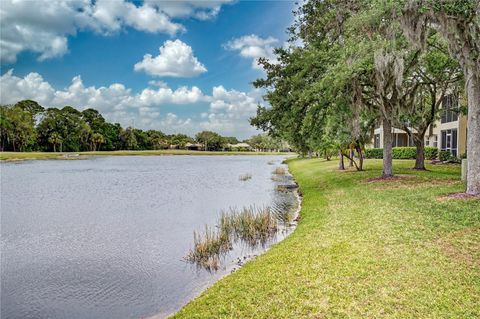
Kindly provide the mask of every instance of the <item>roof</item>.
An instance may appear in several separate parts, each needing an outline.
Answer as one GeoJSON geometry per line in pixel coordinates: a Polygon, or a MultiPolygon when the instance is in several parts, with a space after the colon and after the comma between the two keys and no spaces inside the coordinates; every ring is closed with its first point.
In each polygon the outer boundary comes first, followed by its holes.
{"type": "Polygon", "coordinates": [[[238,148],[242,147],[247,148],[252,147],[249,144],[245,143],[239,143],[235,144],[229,144],[227,145],[233,148],[238,148]]]}

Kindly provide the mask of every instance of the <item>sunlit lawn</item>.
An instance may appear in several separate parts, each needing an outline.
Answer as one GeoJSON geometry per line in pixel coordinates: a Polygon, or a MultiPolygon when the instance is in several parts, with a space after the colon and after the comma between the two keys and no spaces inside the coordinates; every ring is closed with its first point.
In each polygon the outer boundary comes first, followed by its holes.
{"type": "Polygon", "coordinates": [[[312,160],[293,160],[289,162],[290,169],[299,183],[304,196],[301,222],[293,234],[268,252],[217,283],[178,313],[174,318],[480,318],[480,201],[476,199],[446,199],[442,195],[463,190],[459,165],[428,165],[429,172],[412,171],[413,161],[395,161],[395,173],[404,177],[400,180],[368,182],[381,174],[381,160],[366,160],[366,172],[338,171],[336,161],[312,160]]]}

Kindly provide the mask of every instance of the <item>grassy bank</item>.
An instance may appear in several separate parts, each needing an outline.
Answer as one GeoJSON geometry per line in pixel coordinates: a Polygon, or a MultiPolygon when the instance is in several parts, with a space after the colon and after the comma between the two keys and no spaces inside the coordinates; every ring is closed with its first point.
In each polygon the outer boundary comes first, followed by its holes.
{"type": "Polygon", "coordinates": [[[288,155],[293,153],[277,152],[240,152],[230,151],[226,152],[222,151],[199,151],[177,150],[148,150],[144,151],[108,151],[86,152],[67,153],[39,152],[0,152],[0,160],[22,160],[45,159],[74,159],[79,158],[72,155],[78,154],[82,157],[89,156],[135,156],[139,155],[148,156],[173,155],[288,155]]]}
{"type": "Polygon", "coordinates": [[[268,252],[218,282],[173,317],[178,318],[480,318],[480,201],[476,199],[447,199],[442,195],[463,190],[458,166],[439,165],[429,166],[430,172],[418,172],[407,169],[413,166],[413,161],[395,161],[396,173],[403,176],[400,180],[388,181],[368,180],[381,174],[381,161],[369,159],[366,163],[367,172],[337,171],[337,163],[315,160],[290,160],[289,165],[303,192],[302,218],[295,232],[268,252]]]}

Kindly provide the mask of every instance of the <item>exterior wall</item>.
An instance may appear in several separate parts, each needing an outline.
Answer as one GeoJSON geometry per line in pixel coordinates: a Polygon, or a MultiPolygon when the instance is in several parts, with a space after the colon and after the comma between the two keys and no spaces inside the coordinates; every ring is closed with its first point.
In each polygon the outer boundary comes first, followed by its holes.
{"type": "Polygon", "coordinates": [[[458,155],[462,155],[466,153],[467,138],[467,116],[461,115],[459,118],[459,123],[458,128],[459,126],[458,133],[458,155]]]}
{"type": "MultiPolygon", "coordinates": [[[[466,152],[467,130],[467,117],[464,115],[459,115],[457,121],[450,122],[446,123],[441,123],[441,120],[437,120],[432,127],[427,130],[427,134],[425,136],[425,146],[436,147],[439,149],[442,149],[441,133],[444,130],[453,129],[457,129],[457,155],[460,156],[466,152]]],[[[375,129],[373,138],[371,142],[367,147],[371,148],[375,147],[375,140],[376,136],[379,137],[378,146],[379,148],[383,148],[383,129],[381,125],[380,127],[375,129]]],[[[404,135],[408,135],[405,131],[396,128],[391,131],[395,134],[399,134],[399,139],[404,139],[404,135]]],[[[408,145],[413,146],[412,143],[407,143],[408,145]]],[[[394,138],[395,141],[395,135],[394,138]]]]}

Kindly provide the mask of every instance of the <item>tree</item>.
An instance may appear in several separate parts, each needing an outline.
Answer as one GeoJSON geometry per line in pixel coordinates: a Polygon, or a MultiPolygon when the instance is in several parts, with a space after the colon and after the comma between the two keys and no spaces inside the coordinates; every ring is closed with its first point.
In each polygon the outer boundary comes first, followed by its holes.
{"type": "Polygon", "coordinates": [[[415,68],[410,81],[419,83],[417,94],[413,97],[415,102],[409,104],[400,115],[398,127],[403,128],[412,140],[416,148],[416,157],[414,169],[421,170],[425,170],[425,157],[424,153],[425,141],[425,136],[428,128],[432,126],[438,117],[439,110],[442,102],[448,93],[455,93],[459,91],[459,84],[463,75],[458,63],[453,59],[449,57],[446,46],[435,32],[429,38],[425,52],[420,56],[418,64],[415,68]]]}
{"type": "Polygon", "coordinates": [[[98,150],[100,150],[100,145],[105,143],[105,138],[99,133],[93,133],[91,137],[91,139],[93,146],[93,151],[97,151],[97,147],[98,145],[98,150]]]}
{"type": "Polygon", "coordinates": [[[138,144],[137,141],[134,129],[130,127],[129,127],[124,130],[122,129],[120,133],[119,137],[122,142],[122,149],[131,150],[137,149],[138,144]]]}
{"type": "Polygon", "coordinates": [[[81,113],[69,105],[61,109],[53,108],[47,109],[37,128],[39,145],[45,149],[49,149],[49,144],[48,139],[53,132],[55,132],[59,134],[63,140],[62,147],[64,151],[79,151],[88,139],[86,135],[89,134],[88,126],[81,116],[81,113]]]}
{"type": "Polygon", "coordinates": [[[34,118],[30,112],[17,105],[13,106],[2,106],[0,113],[0,126],[2,142],[2,150],[6,149],[10,149],[14,151],[25,151],[35,143],[36,137],[36,131],[34,125],[34,118]]]}
{"type": "Polygon", "coordinates": [[[467,194],[480,195],[480,57],[480,1],[458,0],[445,1],[425,0],[407,0],[402,3],[403,7],[400,19],[405,34],[414,46],[418,48],[424,48],[429,30],[433,29],[438,31],[447,42],[450,55],[458,61],[463,70],[465,81],[465,91],[467,96],[468,110],[468,129],[467,152],[468,169],[467,174],[467,194]]]}
{"type": "Polygon", "coordinates": [[[184,134],[175,134],[167,137],[168,142],[169,140],[170,145],[173,145],[180,148],[184,148],[187,143],[194,143],[195,141],[194,139],[184,134]]]}
{"type": "Polygon", "coordinates": [[[211,150],[219,150],[224,146],[225,142],[223,138],[217,133],[210,131],[204,131],[197,133],[195,137],[196,141],[204,145],[204,147],[206,151],[211,150]]]}
{"type": "Polygon", "coordinates": [[[13,106],[18,108],[31,114],[33,120],[35,121],[37,115],[38,115],[44,111],[44,108],[39,104],[35,101],[31,100],[23,100],[18,102],[13,106]]]}
{"type": "Polygon", "coordinates": [[[60,145],[60,151],[62,151],[61,145],[62,145],[63,140],[60,135],[60,134],[56,132],[52,132],[54,133],[51,133],[48,139],[48,142],[53,145],[53,149],[55,153],[56,151],[56,145],[60,145]]]}

